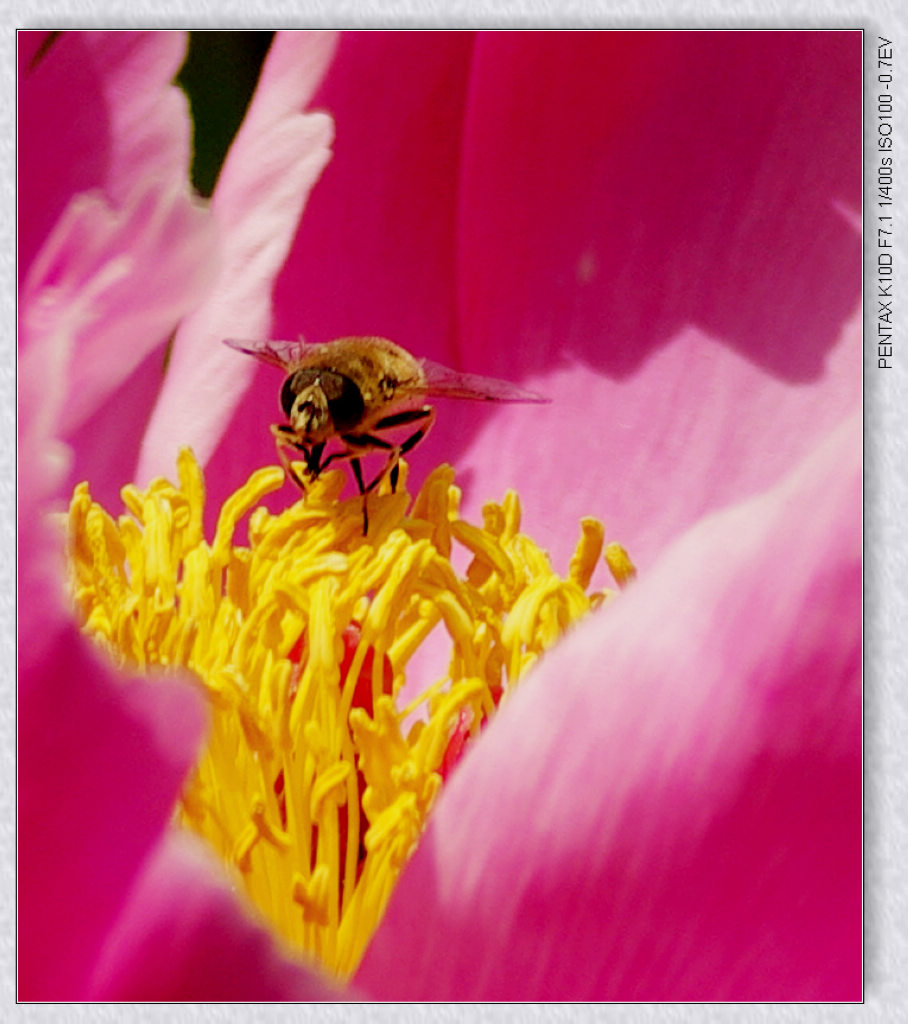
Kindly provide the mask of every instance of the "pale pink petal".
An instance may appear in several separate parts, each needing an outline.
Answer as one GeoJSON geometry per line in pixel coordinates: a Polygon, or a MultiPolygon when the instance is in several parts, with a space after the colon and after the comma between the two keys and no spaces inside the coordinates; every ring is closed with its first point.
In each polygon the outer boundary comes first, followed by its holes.
{"type": "Polygon", "coordinates": [[[253,101],[222,169],[212,202],[212,212],[221,231],[222,257],[218,279],[210,296],[184,320],[176,336],[168,375],[144,438],[136,478],[144,482],[156,474],[171,475],[178,448],[189,443],[203,464],[220,438],[227,420],[249,385],[256,365],[221,344],[224,337],[267,337],[271,327],[271,293],[275,278],[285,260],[310,191],[330,158],[333,123],[325,113],[303,113],[334,52],[334,33],[278,33],[265,62],[253,101]]]}
{"type": "MultiPolygon", "coordinates": [[[[66,494],[81,481],[90,481],[93,498],[112,511],[122,507],[120,491],[124,483],[133,480],[142,436],[149,420],[166,373],[166,352],[158,347],[151,350],[132,372],[98,405],[70,439],[73,451],[72,466],[63,490],[66,494]]],[[[173,480],[177,471],[174,464],[167,475],[173,480]]]]}
{"type": "Polygon", "coordinates": [[[223,866],[202,844],[185,833],[173,832],[154,852],[141,873],[121,917],[108,934],[104,951],[91,985],[92,998],[121,1001],[262,1001],[279,1000],[312,1001],[352,998],[314,969],[309,972],[293,954],[280,948],[271,931],[253,913],[223,875],[223,866]]]}
{"type": "Polygon", "coordinates": [[[50,359],[63,360],[65,396],[44,394],[44,413],[55,417],[56,432],[64,437],[73,433],[116,386],[122,382],[152,349],[162,344],[187,309],[200,299],[213,275],[214,239],[210,215],[179,186],[164,191],[154,182],[137,190],[121,207],[112,207],[99,192],[81,194],[72,201],[40,252],[23,287],[20,305],[20,338],[22,375],[33,379],[41,376],[50,359]]]}
{"type": "Polygon", "coordinates": [[[567,569],[576,538],[575,525],[583,515],[595,515],[605,523],[609,537],[627,545],[641,570],[649,568],[667,543],[705,514],[770,486],[839,423],[860,398],[861,311],[859,305],[844,323],[829,352],[826,370],[809,384],[793,384],[761,370],[716,338],[690,327],[653,354],[629,379],[615,379],[580,364],[544,376],[528,375],[522,380],[553,398],[548,407],[504,407],[490,412],[486,423],[472,423],[463,403],[446,403],[440,411],[437,433],[415,457],[431,460],[475,433],[457,460],[469,483],[464,514],[478,516],[483,501],[499,497],[507,486],[519,490],[524,510],[523,526],[532,535],[541,538],[559,570],[567,569]]]}
{"type": "MultiPolygon", "coordinates": [[[[53,595],[48,593],[46,629],[52,640],[32,628],[20,634],[20,669],[18,715],[18,931],[19,995],[21,999],[66,1000],[86,998],[88,980],[106,932],[118,914],[141,863],[161,837],[202,735],[204,717],[202,696],[172,679],[129,679],[114,670],[106,659],[89,650],[88,643],[71,624],[56,630],[53,595]]],[[[27,624],[41,626],[37,609],[32,607],[27,624]]],[[[19,599],[34,600],[37,595],[30,591],[19,599]]]]}
{"type": "Polygon", "coordinates": [[[18,229],[20,277],[24,278],[32,260],[75,193],[101,188],[113,204],[124,203],[141,181],[155,179],[163,189],[188,179],[190,124],[187,100],[173,80],[185,56],[186,33],[164,32],[80,32],[34,33],[19,33],[19,127],[18,144],[19,218],[18,229]]]}
{"type": "Polygon", "coordinates": [[[114,203],[125,203],[139,180],[157,179],[162,185],[185,185],[189,173],[191,138],[191,122],[188,101],[183,91],[173,81],[185,58],[186,34],[179,32],[156,32],[128,33],[100,31],[85,33],[84,41],[96,65],[104,70],[101,85],[109,113],[110,143],[106,188],[114,203]]]}
{"type": "Polygon", "coordinates": [[[698,523],[613,605],[596,615],[547,656],[469,754],[441,797],[421,846],[406,870],[356,979],[376,999],[851,1000],[861,997],[861,443],[859,417],[852,417],[773,491],[698,523]]]}

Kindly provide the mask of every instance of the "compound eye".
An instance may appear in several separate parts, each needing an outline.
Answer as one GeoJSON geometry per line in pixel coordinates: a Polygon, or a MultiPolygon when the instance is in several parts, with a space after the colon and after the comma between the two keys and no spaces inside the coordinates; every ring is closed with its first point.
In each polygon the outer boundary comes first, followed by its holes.
{"type": "Polygon", "coordinates": [[[363,397],[359,388],[351,378],[334,371],[323,371],[319,377],[319,382],[326,397],[334,426],[340,434],[354,429],[361,423],[365,409],[363,397]]]}
{"type": "Polygon", "coordinates": [[[282,387],[280,397],[280,404],[283,411],[289,421],[294,401],[298,392],[295,382],[296,373],[287,377],[282,387]]]}
{"type": "Polygon", "coordinates": [[[290,419],[295,401],[303,391],[319,381],[322,371],[311,367],[303,367],[287,377],[283,384],[280,396],[281,407],[287,418],[290,419]]]}

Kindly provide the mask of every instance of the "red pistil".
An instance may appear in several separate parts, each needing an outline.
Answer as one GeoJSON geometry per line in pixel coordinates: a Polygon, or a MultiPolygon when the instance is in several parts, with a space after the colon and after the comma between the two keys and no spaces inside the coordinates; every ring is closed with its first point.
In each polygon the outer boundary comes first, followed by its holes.
{"type": "MultiPolygon", "coordinates": [[[[367,651],[354,686],[351,707],[361,707],[370,717],[374,716],[372,677],[375,653],[371,645],[367,651]]],[[[362,636],[361,625],[353,619],[344,630],[342,636],[344,650],[339,670],[341,688],[347,684],[347,678],[362,636]]],[[[304,630],[287,656],[294,666],[290,687],[291,697],[295,693],[302,670],[306,649],[306,634],[304,630]]],[[[389,658],[385,653],[382,666],[382,692],[391,696],[393,684],[393,667],[389,658]]],[[[282,822],[286,828],[286,808],[284,794],[284,776],[282,770],[274,781],[274,792],[278,799],[282,822]]],[[[341,852],[345,850],[347,835],[347,807],[340,807],[338,826],[341,852]]],[[[366,783],[363,774],[357,770],[360,806],[366,783]]],[[[361,831],[359,858],[361,863],[366,854],[361,831]]],[[[313,842],[313,857],[315,847],[313,842]]]]}
{"type": "MultiPolygon", "coordinates": [[[[362,707],[370,717],[374,716],[372,689],[372,676],[374,660],[374,650],[370,645],[365,656],[355,685],[351,707],[362,707]]],[[[340,686],[344,686],[362,635],[360,624],[353,619],[344,630],[342,636],[344,651],[340,667],[340,686]]],[[[295,692],[302,669],[306,645],[306,634],[304,630],[289,653],[288,658],[295,666],[291,682],[291,697],[295,692]]],[[[383,657],[382,674],[382,692],[388,695],[392,694],[393,668],[386,653],[383,657]]]]}
{"type": "MultiPolygon", "coordinates": [[[[444,782],[446,782],[452,770],[461,759],[473,741],[471,730],[474,719],[474,713],[471,707],[465,707],[460,710],[457,720],[451,732],[447,746],[438,770],[444,782]]],[[[503,695],[504,689],[500,684],[489,688],[496,708],[503,695]]],[[[487,715],[483,713],[480,723],[480,731],[484,730],[489,720],[487,715]]]]}
{"type": "Polygon", "coordinates": [[[462,708],[458,714],[458,718],[450,737],[439,768],[442,779],[446,782],[450,773],[461,758],[470,742],[470,727],[474,718],[472,708],[462,708]]]}

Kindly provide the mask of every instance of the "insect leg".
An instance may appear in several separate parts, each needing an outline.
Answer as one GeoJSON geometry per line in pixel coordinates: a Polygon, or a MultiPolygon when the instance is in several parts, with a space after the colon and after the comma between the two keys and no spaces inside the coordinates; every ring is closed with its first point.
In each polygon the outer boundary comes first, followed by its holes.
{"type": "Polygon", "coordinates": [[[374,427],[375,430],[383,430],[428,418],[434,419],[434,408],[430,406],[424,406],[419,408],[408,410],[387,416],[377,422],[374,427]]]}
{"type": "MultiPolygon", "coordinates": [[[[342,435],[342,439],[353,449],[357,449],[364,454],[371,450],[377,449],[388,452],[388,463],[364,489],[361,493],[368,493],[375,489],[388,472],[389,467],[393,465],[398,455],[398,447],[381,438],[370,434],[360,434],[358,435],[342,435]]],[[[351,465],[358,461],[358,457],[350,451],[351,465]]]]}
{"type": "Polygon", "coordinates": [[[394,445],[374,434],[344,435],[344,440],[353,447],[359,447],[365,450],[378,448],[388,452],[388,461],[384,468],[368,486],[367,491],[373,490],[385,476],[389,476],[392,492],[396,491],[399,474],[398,462],[401,455],[411,450],[426,434],[434,422],[435,410],[430,406],[408,410],[385,417],[375,425],[374,430],[381,431],[424,420],[424,425],[400,445],[394,445]]]}
{"type": "Polygon", "coordinates": [[[367,492],[364,486],[360,458],[351,454],[351,465],[358,487],[363,499],[363,536],[367,535],[368,529],[367,492]]]}
{"type": "MultiPolygon", "coordinates": [[[[401,444],[399,450],[400,455],[405,454],[414,448],[419,441],[423,439],[431,428],[435,420],[435,410],[432,406],[427,406],[415,411],[421,413],[420,417],[426,421],[418,430],[401,444]]],[[[412,421],[416,421],[417,417],[414,417],[412,421]]]]}
{"type": "Polygon", "coordinates": [[[310,461],[310,453],[307,447],[294,439],[294,435],[290,427],[275,424],[270,427],[275,440],[277,453],[282,466],[288,478],[302,491],[306,494],[306,486],[293,467],[288,452],[292,451],[302,453],[308,465],[310,461]]]}
{"type": "Polygon", "coordinates": [[[320,473],[330,461],[330,456],[325,462],[321,462],[321,457],[325,447],[324,441],[313,445],[311,450],[306,453],[307,469],[312,478],[317,478],[320,473]]]}
{"type": "MultiPolygon", "coordinates": [[[[435,411],[433,407],[428,406],[413,411],[420,413],[425,422],[418,430],[401,444],[397,452],[390,474],[390,479],[392,491],[396,491],[399,469],[399,458],[414,448],[425,436],[431,428],[435,419],[435,411]]],[[[419,417],[413,417],[412,421],[416,421],[419,417]]]]}
{"type": "Polygon", "coordinates": [[[345,450],[333,452],[327,456],[324,461],[320,464],[318,471],[320,473],[330,465],[334,461],[344,459],[352,459],[354,456],[353,452],[346,448],[345,450]]]}
{"type": "MultiPolygon", "coordinates": [[[[353,449],[359,449],[363,454],[372,449],[389,450],[393,450],[395,446],[381,438],[375,436],[371,434],[344,434],[341,439],[353,449]]],[[[353,452],[346,452],[348,457],[354,457],[353,452]]]]}

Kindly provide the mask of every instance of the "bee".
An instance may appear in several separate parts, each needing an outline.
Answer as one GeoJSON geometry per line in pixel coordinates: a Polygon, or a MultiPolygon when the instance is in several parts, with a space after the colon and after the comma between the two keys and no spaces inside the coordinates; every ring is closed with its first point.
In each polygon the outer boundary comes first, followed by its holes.
{"type": "Polygon", "coordinates": [[[435,419],[435,409],[425,400],[440,397],[483,401],[545,403],[550,399],[506,381],[456,371],[426,359],[418,359],[396,343],[380,337],[347,337],[321,344],[310,344],[303,341],[250,341],[225,339],[224,344],[281,369],[286,375],[280,393],[280,406],[288,422],[270,426],[285,474],[305,493],[306,487],[290,460],[302,454],[308,477],[313,480],[334,461],[348,460],[363,502],[364,536],[368,531],[367,495],[388,475],[393,492],[398,483],[399,459],[424,439],[435,419]],[[388,456],[384,467],[368,485],[364,481],[361,458],[376,450],[388,456]],[[390,432],[399,437],[404,426],[414,430],[396,443],[386,436],[390,432]],[[326,455],[326,446],[336,438],[337,445],[326,455]]]}

